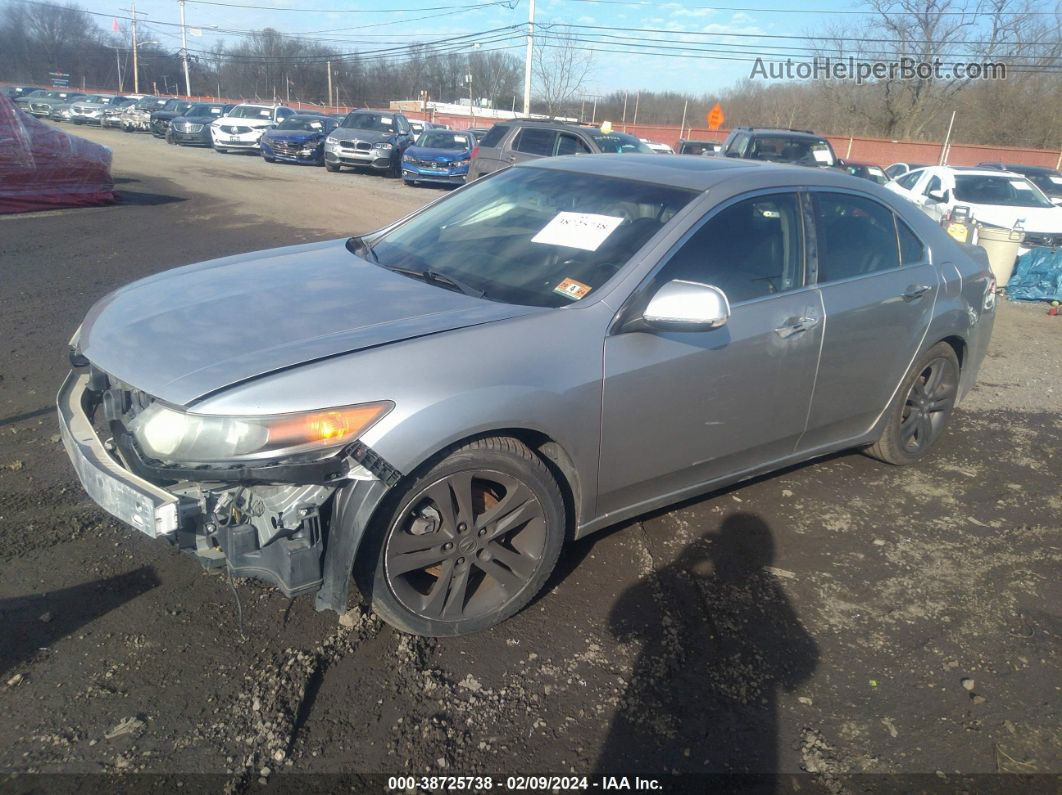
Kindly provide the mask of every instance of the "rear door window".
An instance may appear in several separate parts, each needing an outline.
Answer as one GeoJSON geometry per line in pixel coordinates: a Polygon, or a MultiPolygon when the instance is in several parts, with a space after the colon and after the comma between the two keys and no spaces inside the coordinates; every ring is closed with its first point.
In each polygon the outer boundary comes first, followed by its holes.
{"type": "Polygon", "coordinates": [[[919,264],[925,260],[925,247],[921,241],[904,221],[897,216],[895,220],[900,250],[900,259],[901,265],[919,264]]]}
{"type": "Polygon", "coordinates": [[[512,149],[526,154],[540,156],[553,156],[557,132],[553,130],[530,127],[524,127],[517,135],[512,144],[512,149]]]}
{"type": "Polygon", "coordinates": [[[821,284],[898,268],[899,256],[896,227],[892,211],[870,199],[850,194],[813,192],[818,248],[818,279],[821,284]]]}

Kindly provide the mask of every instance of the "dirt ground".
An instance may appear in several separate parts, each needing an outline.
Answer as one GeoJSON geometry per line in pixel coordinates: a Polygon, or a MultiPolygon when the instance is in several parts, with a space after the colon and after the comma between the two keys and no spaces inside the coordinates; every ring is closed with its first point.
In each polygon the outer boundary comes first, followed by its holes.
{"type": "MultiPolygon", "coordinates": [[[[65,372],[64,345],[91,304],[114,287],[162,269],[219,255],[369,231],[442,194],[384,178],[265,163],[256,157],[171,147],[147,136],[87,129],[79,133],[114,147],[121,205],[0,218],[0,707],[0,773],[213,773],[236,789],[288,773],[807,773],[823,789],[842,791],[849,774],[926,774],[931,786],[953,774],[1062,774],[1060,639],[1062,632],[1062,318],[1047,317],[1043,307],[1001,302],[993,343],[979,380],[932,457],[913,469],[896,469],[854,453],[835,455],[618,526],[569,547],[546,592],[513,620],[475,637],[437,641],[405,637],[356,610],[339,626],[333,613],[316,614],[308,596],[290,601],[266,586],[205,573],[194,561],[109,519],[82,492],[59,442],[52,400],[65,372]]],[[[1034,791],[1059,780],[1033,776],[1005,786],[1034,791]]]]}

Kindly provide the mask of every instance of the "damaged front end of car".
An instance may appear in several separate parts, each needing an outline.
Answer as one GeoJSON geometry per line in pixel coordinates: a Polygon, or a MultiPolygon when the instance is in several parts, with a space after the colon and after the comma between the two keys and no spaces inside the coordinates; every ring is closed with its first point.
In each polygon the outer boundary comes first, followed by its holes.
{"type": "Polygon", "coordinates": [[[394,407],[389,401],[271,417],[239,417],[198,414],[165,404],[95,368],[72,347],[71,360],[73,367],[57,398],[62,441],[86,492],[106,511],[149,536],[167,541],[197,558],[207,568],[226,567],[234,576],[253,577],[271,583],[289,597],[317,591],[316,608],[345,611],[354,556],[373,508],[401,475],[357,438],[394,407]]]}

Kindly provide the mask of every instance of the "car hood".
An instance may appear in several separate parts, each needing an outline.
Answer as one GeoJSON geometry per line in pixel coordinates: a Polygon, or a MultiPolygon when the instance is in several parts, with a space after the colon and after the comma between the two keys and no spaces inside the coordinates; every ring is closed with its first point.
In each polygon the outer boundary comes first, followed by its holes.
{"type": "Polygon", "coordinates": [[[110,105],[103,103],[81,102],[76,101],[71,104],[84,109],[95,110],[107,107],[111,107],[110,105]]]}
{"type": "Polygon", "coordinates": [[[210,116],[179,116],[174,118],[173,121],[180,121],[201,124],[209,124],[218,119],[219,117],[212,115],[210,116]]]}
{"type": "Polygon", "coordinates": [[[234,126],[243,126],[253,128],[258,128],[272,125],[274,123],[271,119],[261,118],[241,118],[225,116],[214,120],[213,124],[221,125],[222,124],[234,126]]]}
{"type": "Polygon", "coordinates": [[[1045,208],[1017,207],[994,205],[974,204],[955,199],[956,206],[970,206],[975,220],[998,227],[1011,228],[1021,218],[1023,227],[1028,232],[1062,233],[1062,208],[1057,207],[1045,208]]]}
{"type": "Polygon", "coordinates": [[[264,136],[267,140],[274,141],[282,141],[294,143],[298,143],[316,141],[324,137],[325,133],[321,132],[282,130],[273,129],[266,132],[264,136]]]}
{"type": "Polygon", "coordinates": [[[368,130],[341,128],[337,128],[327,136],[335,141],[351,141],[355,140],[373,143],[390,141],[394,134],[368,130]]]}
{"type": "Polygon", "coordinates": [[[77,347],[97,368],[161,400],[184,406],[214,392],[255,377],[329,357],[418,337],[546,310],[479,299],[397,274],[351,254],[342,239],[233,256],[176,269],[129,284],[100,300],[85,316],[77,347]]]}
{"type": "Polygon", "coordinates": [[[470,157],[470,152],[466,150],[454,150],[431,148],[413,146],[406,149],[406,155],[415,159],[424,160],[442,163],[446,163],[469,159],[470,157]]]}
{"type": "Polygon", "coordinates": [[[177,111],[154,111],[151,115],[151,119],[171,120],[181,115],[181,113],[177,111]]]}

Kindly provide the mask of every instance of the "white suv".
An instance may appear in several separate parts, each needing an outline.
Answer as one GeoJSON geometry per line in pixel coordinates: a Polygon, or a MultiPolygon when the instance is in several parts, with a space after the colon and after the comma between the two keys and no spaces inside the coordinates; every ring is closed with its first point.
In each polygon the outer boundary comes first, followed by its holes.
{"type": "Polygon", "coordinates": [[[913,170],[887,183],[885,187],[911,200],[931,217],[939,221],[947,221],[956,207],[968,208],[971,218],[981,224],[1009,229],[1019,224],[1026,231],[1026,240],[1035,245],[1057,245],[1062,243],[1062,207],[1057,206],[1024,175],[991,169],[978,169],[937,166],[913,170]]]}
{"type": "Polygon", "coordinates": [[[212,122],[210,128],[213,149],[224,154],[231,150],[259,150],[261,137],[265,130],[275,126],[290,116],[295,115],[296,111],[280,105],[240,104],[231,109],[228,114],[212,122]]]}

